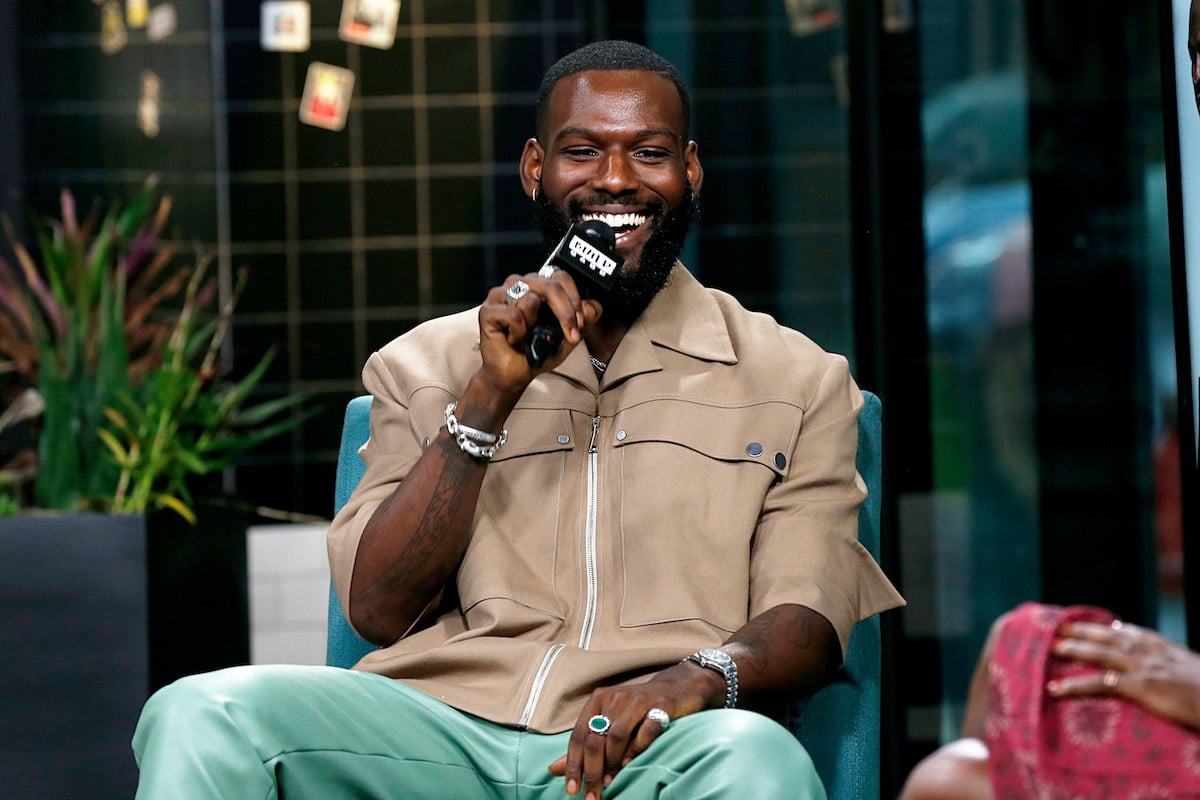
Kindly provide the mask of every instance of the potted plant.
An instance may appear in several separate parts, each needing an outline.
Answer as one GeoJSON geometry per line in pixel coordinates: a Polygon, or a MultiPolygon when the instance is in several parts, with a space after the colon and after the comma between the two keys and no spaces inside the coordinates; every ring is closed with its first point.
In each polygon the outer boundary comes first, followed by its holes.
{"type": "Polygon", "coordinates": [[[274,355],[269,351],[247,375],[235,383],[221,382],[220,353],[245,276],[243,272],[231,298],[213,315],[203,318],[216,293],[216,279],[207,274],[212,258],[200,256],[192,264],[176,265],[177,245],[161,239],[170,211],[170,197],[158,198],[153,178],[125,208],[112,208],[101,219],[97,208],[80,224],[73,195],[63,189],[60,221],[32,217],[42,263],[16,238],[10,221],[3,222],[20,269],[0,259],[0,353],[26,386],[35,387],[43,408],[32,497],[35,508],[59,510],[97,509],[117,513],[139,513],[167,507],[194,522],[189,479],[228,468],[242,453],[296,425],[300,418],[289,414],[304,398],[291,396],[250,404],[251,396],[274,355]]]}
{"type": "Polygon", "coordinates": [[[302,397],[253,398],[274,353],[269,352],[240,380],[228,380],[220,360],[244,274],[226,301],[214,308],[218,292],[209,257],[182,260],[176,244],[164,238],[171,205],[152,178],[131,201],[77,217],[75,197],[64,189],[58,220],[30,215],[36,249],[22,245],[10,220],[3,220],[14,261],[0,261],[0,379],[6,383],[7,406],[0,409],[0,474],[6,475],[8,516],[0,517],[0,601],[12,623],[0,628],[0,650],[6,653],[0,678],[10,689],[5,718],[20,722],[21,742],[36,740],[39,732],[59,750],[62,763],[77,763],[90,791],[108,775],[115,794],[132,794],[133,767],[127,747],[138,712],[149,692],[181,675],[249,661],[244,513],[208,502],[196,489],[255,445],[300,423],[302,397]]]}

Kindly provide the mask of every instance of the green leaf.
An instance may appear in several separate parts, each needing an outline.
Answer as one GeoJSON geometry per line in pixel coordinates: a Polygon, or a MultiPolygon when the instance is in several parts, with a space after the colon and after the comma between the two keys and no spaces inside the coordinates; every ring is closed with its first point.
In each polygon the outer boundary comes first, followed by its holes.
{"type": "Polygon", "coordinates": [[[179,461],[185,468],[194,473],[200,475],[207,474],[213,470],[213,466],[205,462],[201,459],[193,452],[181,449],[177,451],[176,456],[179,461]]]}
{"type": "Polygon", "coordinates": [[[42,433],[39,439],[38,472],[35,482],[35,500],[39,507],[56,510],[73,510],[80,496],[81,474],[77,440],[79,433],[79,421],[74,409],[75,403],[68,381],[59,372],[53,360],[44,357],[41,369],[39,389],[46,403],[42,424],[42,433]]]}
{"type": "Polygon", "coordinates": [[[127,239],[135,233],[145,220],[148,214],[150,206],[156,194],[157,186],[157,176],[151,176],[145,183],[140,191],[126,207],[116,221],[116,227],[122,239],[127,239]]]}
{"type": "Polygon", "coordinates": [[[102,441],[108,448],[109,452],[113,455],[117,462],[123,466],[130,464],[130,459],[129,452],[112,433],[104,429],[100,429],[97,434],[102,441]]]}
{"type": "Polygon", "coordinates": [[[169,508],[173,510],[190,523],[195,524],[197,520],[196,516],[189,506],[184,502],[178,498],[165,494],[160,494],[155,497],[157,505],[161,508],[169,508]]]}
{"type": "Polygon", "coordinates": [[[255,405],[243,409],[236,415],[236,424],[240,426],[252,426],[257,425],[276,415],[300,406],[309,398],[303,395],[285,395],[275,399],[260,402],[255,405]]]}

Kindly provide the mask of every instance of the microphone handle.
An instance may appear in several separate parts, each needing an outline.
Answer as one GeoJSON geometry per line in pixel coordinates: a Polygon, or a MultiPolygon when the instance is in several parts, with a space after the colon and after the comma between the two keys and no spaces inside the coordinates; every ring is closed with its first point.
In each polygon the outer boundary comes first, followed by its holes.
{"type": "Polygon", "coordinates": [[[561,326],[548,305],[544,304],[539,310],[537,323],[527,334],[525,342],[526,359],[531,367],[539,368],[558,351],[563,339],[563,334],[561,326]]]}

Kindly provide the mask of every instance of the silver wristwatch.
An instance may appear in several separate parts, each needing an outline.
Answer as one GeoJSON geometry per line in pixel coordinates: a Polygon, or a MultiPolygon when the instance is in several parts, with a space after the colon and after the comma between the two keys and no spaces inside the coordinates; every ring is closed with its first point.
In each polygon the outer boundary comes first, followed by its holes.
{"type": "Polygon", "coordinates": [[[705,648],[684,658],[682,662],[693,662],[705,668],[714,670],[722,674],[726,682],[726,708],[735,708],[738,697],[738,673],[737,664],[728,653],[718,649],[705,648]]]}

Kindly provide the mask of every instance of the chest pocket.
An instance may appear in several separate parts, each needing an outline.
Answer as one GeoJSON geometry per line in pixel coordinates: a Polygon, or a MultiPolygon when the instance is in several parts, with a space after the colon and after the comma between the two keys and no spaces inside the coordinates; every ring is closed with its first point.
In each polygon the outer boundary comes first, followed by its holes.
{"type": "Polygon", "coordinates": [[[492,460],[480,490],[472,537],[458,572],[459,597],[471,628],[494,623],[497,618],[520,618],[530,611],[561,618],[562,609],[555,592],[554,577],[561,567],[557,533],[561,523],[562,493],[571,491],[564,483],[572,453],[579,448],[569,411],[515,408],[505,423],[510,438],[492,460]]]}
{"type": "Polygon", "coordinates": [[[624,581],[620,619],[622,626],[637,626],[698,619],[730,633],[746,622],[749,593],[750,555],[753,536],[767,490],[785,475],[802,419],[801,409],[787,402],[767,402],[724,408],[681,400],[657,400],[628,409],[616,418],[613,439],[621,489],[620,538],[624,581]]]}

